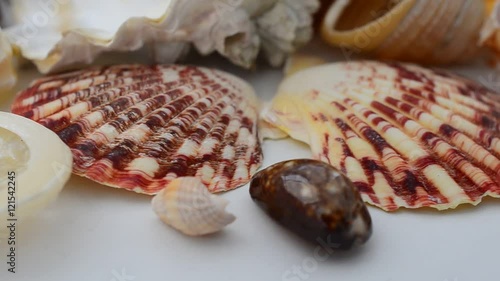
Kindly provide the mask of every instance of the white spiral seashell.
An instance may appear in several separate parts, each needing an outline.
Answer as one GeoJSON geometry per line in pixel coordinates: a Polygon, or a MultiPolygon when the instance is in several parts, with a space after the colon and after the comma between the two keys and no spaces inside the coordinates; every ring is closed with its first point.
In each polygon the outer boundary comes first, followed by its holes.
{"type": "Polygon", "coordinates": [[[162,221],[174,228],[187,235],[194,236],[204,235],[216,232],[220,230],[235,220],[235,216],[225,211],[228,201],[216,195],[211,194],[201,180],[195,177],[182,177],[172,181],[160,192],[153,198],[152,203],[153,209],[162,221]]]}

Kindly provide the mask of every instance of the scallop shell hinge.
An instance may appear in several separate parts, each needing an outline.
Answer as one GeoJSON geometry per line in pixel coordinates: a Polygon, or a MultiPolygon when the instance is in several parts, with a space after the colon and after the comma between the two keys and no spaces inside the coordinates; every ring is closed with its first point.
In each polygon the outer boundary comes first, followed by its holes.
{"type": "Polygon", "coordinates": [[[239,78],[217,70],[192,66],[166,65],[147,66],[139,65],[118,65],[114,66],[93,68],[46,77],[34,81],[29,88],[19,93],[12,107],[13,112],[34,120],[54,131],[71,148],[74,158],[73,172],[103,184],[147,194],[154,194],[162,189],[171,181],[179,177],[194,176],[202,180],[212,193],[233,189],[248,182],[261,163],[262,154],[257,134],[258,101],[252,88],[239,78]]]}

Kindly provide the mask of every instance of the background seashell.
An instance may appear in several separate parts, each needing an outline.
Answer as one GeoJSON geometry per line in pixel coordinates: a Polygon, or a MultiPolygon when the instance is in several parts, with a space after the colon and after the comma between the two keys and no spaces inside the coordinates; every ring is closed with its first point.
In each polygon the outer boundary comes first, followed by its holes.
{"type": "Polygon", "coordinates": [[[182,177],[172,181],[152,199],[153,211],[167,224],[187,235],[194,236],[204,235],[216,232],[220,230],[235,220],[235,217],[225,211],[228,201],[218,196],[209,193],[205,185],[198,178],[192,177],[182,177]]]}
{"type": "Polygon", "coordinates": [[[479,43],[480,45],[489,47],[495,54],[497,58],[500,57],[500,2],[498,1],[495,2],[491,1],[487,5],[490,10],[489,17],[483,26],[481,30],[479,43]]]}
{"type": "Polygon", "coordinates": [[[17,79],[15,72],[13,63],[13,59],[12,48],[1,28],[0,29],[0,91],[9,89],[13,87],[17,79]]]}
{"type": "Polygon", "coordinates": [[[364,200],[385,210],[394,210],[400,207],[415,208],[427,206],[439,209],[453,208],[462,203],[478,204],[484,196],[500,197],[500,96],[474,82],[440,71],[434,71],[409,64],[385,63],[360,61],[322,65],[304,70],[286,78],[280,87],[270,109],[263,114],[264,120],[285,132],[293,138],[309,144],[314,157],[330,164],[344,173],[353,181],[361,192],[364,200]]]}
{"type": "Polygon", "coordinates": [[[260,145],[257,136],[257,122],[258,102],[253,90],[247,83],[232,75],[212,69],[175,65],[164,66],[119,65],[107,67],[94,68],[42,78],[33,82],[29,88],[19,93],[12,107],[13,112],[32,119],[56,132],[71,149],[74,157],[74,173],[107,185],[154,195],[173,179],[183,176],[197,176],[213,192],[229,190],[248,182],[261,163],[262,158],[260,145]]]}
{"type": "Polygon", "coordinates": [[[486,10],[486,14],[489,15],[490,15],[493,10],[494,6],[497,1],[498,0],[484,0],[486,10]]]}
{"type": "Polygon", "coordinates": [[[318,0],[204,0],[149,0],[133,1],[111,0],[69,0],[59,1],[17,0],[12,2],[12,21],[6,31],[12,44],[19,48],[23,57],[34,62],[42,73],[67,69],[81,63],[90,64],[100,53],[113,51],[124,52],[136,51],[144,47],[143,51],[149,53],[157,63],[171,63],[177,60],[188,51],[191,44],[202,54],[217,52],[226,57],[234,63],[248,68],[252,67],[261,50],[272,65],[281,65],[287,55],[310,40],[312,36],[312,15],[318,7],[318,0]]]}
{"type": "Polygon", "coordinates": [[[428,64],[443,64],[468,60],[476,54],[478,49],[477,44],[478,37],[485,13],[485,6],[483,1],[466,0],[444,0],[440,1],[426,0],[404,0],[400,1],[382,0],[372,1],[350,0],[336,0],[324,18],[322,29],[322,36],[324,40],[333,45],[359,52],[369,53],[371,56],[384,59],[410,61],[428,64]]]}
{"type": "Polygon", "coordinates": [[[327,63],[327,61],[319,56],[311,55],[300,53],[295,53],[288,58],[284,68],[284,74],[286,77],[290,76],[295,73],[308,68],[319,65],[327,63]]]}

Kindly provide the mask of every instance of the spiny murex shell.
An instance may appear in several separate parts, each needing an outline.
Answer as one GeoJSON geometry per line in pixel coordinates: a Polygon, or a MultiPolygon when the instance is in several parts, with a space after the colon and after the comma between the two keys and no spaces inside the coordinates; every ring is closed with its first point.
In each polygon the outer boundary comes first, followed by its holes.
{"type": "Polygon", "coordinates": [[[235,220],[235,216],[225,211],[228,201],[217,195],[210,194],[207,190],[206,186],[197,178],[193,177],[183,177],[172,181],[161,191],[153,198],[152,203],[153,209],[158,216],[167,224],[187,235],[194,236],[204,235],[216,232],[220,230],[235,220]]]}
{"type": "Polygon", "coordinates": [[[500,96],[471,81],[439,71],[432,71],[414,65],[360,61],[319,66],[301,71],[285,79],[270,107],[263,115],[265,121],[279,128],[293,138],[309,144],[315,158],[329,163],[344,173],[356,184],[365,201],[386,210],[394,210],[400,207],[415,208],[428,206],[440,209],[453,208],[462,203],[478,204],[484,196],[500,197],[500,96]]]}
{"type": "Polygon", "coordinates": [[[12,107],[13,112],[32,119],[54,131],[71,148],[74,158],[73,172],[103,184],[147,194],[155,194],[173,179],[183,176],[197,176],[213,192],[226,191],[247,183],[261,163],[261,150],[256,131],[258,102],[253,90],[248,84],[232,75],[212,69],[174,65],[165,66],[119,65],[110,67],[94,68],[47,77],[35,80],[29,88],[19,93],[12,107]]]}
{"type": "Polygon", "coordinates": [[[317,0],[166,0],[148,0],[134,1],[112,0],[58,0],[50,1],[28,0],[11,1],[12,10],[9,14],[12,19],[6,31],[12,44],[19,48],[21,55],[35,63],[41,72],[57,71],[79,63],[91,63],[100,53],[112,51],[135,51],[146,45],[156,62],[165,63],[174,62],[187,51],[192,43],[201,54],[208,54],[216,51],[238,65],[251,68],[261,49],[273,66],[282,63],[287,55],[310,40],[312,36],[312,15],[319,5],[317,0]]]}

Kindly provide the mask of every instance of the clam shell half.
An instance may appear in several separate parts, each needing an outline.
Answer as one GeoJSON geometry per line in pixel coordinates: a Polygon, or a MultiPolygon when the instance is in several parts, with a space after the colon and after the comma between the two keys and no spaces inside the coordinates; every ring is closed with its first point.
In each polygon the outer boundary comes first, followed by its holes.
{"type": "Polygon", "coordinates": [[[500,197],[500,96],[473,82],[441,71],[434,71],[409,64],[386,63],[361,61],[323,65],[301,71],[285,79],[270,107],[263,115],[264,121],[275,126],[294,138],[309,144],[315,158],[329,163],[347,175],[359,189],[365,201],[386,210],[394,210],[400,207],[415,208],[427,206],[439,209],[453,208],[462,203],[478,204],[484,196],[500,197]]]}
{"type": "Polygon", "coordinates": [[[248,182],[252,175],[261,164],[262,156],[256,128],[258,102],[252,88],[242,80],[226,73],[211,69],[187,66],[171,65],[144,66],[140,65],[118,65],[114,66],[94,68],[42,78],[33,82],[29,88],[19,93],[12,107],[13,112],[34,120],[54,131],[71,148],[74,158],[73,172],[103,184],[147,194],[155,194],[177,177],[194,176],[202,180],[211,192],[230,190],[248,182]]]}

